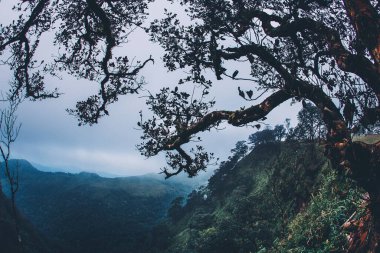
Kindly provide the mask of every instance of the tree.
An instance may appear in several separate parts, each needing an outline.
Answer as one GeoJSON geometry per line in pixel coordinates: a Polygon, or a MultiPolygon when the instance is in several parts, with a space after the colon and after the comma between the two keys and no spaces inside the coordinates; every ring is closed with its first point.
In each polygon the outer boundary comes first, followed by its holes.
{"type": "Polygon", "coordinates": [[[286,130],[284,126],[282,125],[276,125],[273,130],[269,127],[263,130],[255,132],[255,133],[250,135],[248,139],[249,143],[253,145],[252,147],[256,147],[258,145],[280,141],[284,139],[286,135],[286,130]]]}
{"type": "Polygon", "coordinates": [[[140,27],[146,16],[147,4],[153,0],[129,0],[125,1],[105,0],[85,0],[81,1],[59,0],[37,0],[35,1],[17,1],[13,9],[19,13],[18,18],[8,25],[0,25],[0,56],[4,57],[3,62],[9,65],[14,74],[11,83],[11,92],[15,98],[20,95],[35,100],[58,97],[60,94],[58,90],[48,91],[45,87],[45,75],[59,76],[60,72],[64,71],[76,77],[90,80],[98,83],[99,87],[98,93],[91,96],[86,100],[78,102],[75,109],[67,110],[71,114],[77,116],[80,124],[95,124],[103,115],[108,115],[107,106],[117,101],[119,96],[136,93],[144,84],[144,79],[137,76],[140,71],[152,58],[141,61],[136,61],[127,56],[115,54],[115,48],[125,46],[128,36],[136,27],[140,27]],[[50,37],[44,34],[54,34],[53,44],[58,49],[53,58],[41,59],[36,53],[40,48],[40,42],[50,37]]]}
{"type": "Polygon", "coordinates": [[[171,205],[169,209],[168,208],[168,212],[167,216],[174,222],[176,222],[182,217],[183,213],[183,204],[184,198],[182,197],[176,197],[171,203],[171,205]]]}
{"type": "Polygon", "coordinates": [[[164,88],[159,94],[150,96],[147,103],[154,115],[152,119],[139,122],[143,132],[143,142],[139,147],[142,154],[149,157],[166,151],[168,162],[173,170],[164,167],[164,173],[168,176],[184,171],[192,175],[206,167],[213,160],[213,155],[206,152],[198,142],[194,148],[190,145],[192,141],[199,140],[197,134],[210,130],[225,122],[234,126],[242,126],[265,119],[272,110],[286,101],[310,101],[318,108],[327,131],[326,155],[330,158],[335,168],[349,176],[368,192],[370,198],[368,206],[372,216],[368,237],[362,237],[370,252],[374,252],[380,243],[380,147],[352,141],[351,135],[361,126],[368,127],[380,121],[380,30],[379,5],[377,1],[363,0],[309,0],[271,1],[219,0],[215,1],[197,0],[181,0],[182,4],[193,23],[184,26],[175,13],[166,12],[166,18],[153,22],[150,27],[151,39],[161,44],[166,51],[164,61],[169,70],[186,69],[189,74],[178,83],[193,82],[204,89],[198,100],[176,87],[174,91],[164,88]],[[230,79],[233,84],[240,80],[251,80],[260,93],[254,96],[253,90],[243,90],[238,87],[239,96],[248,101],[261,100],[247,108],[240,108],[234,111],[212,109],[214,102],[207,102],[207,95],[213,83],[204,73],[209,70],[213,71],[217,79],[230,79]],[[250,67],[251,72],[245,75],[235,68],[245,63],[250,67]]]}
{"type": "Polygon", "coordinates": [[[244,157],[248,151],[248,147],[245,143],[245,141],[239,141],[235,144],[235,148],[231,149],[231,157],[230,155],[229,160],[235,160],[237,161],[244,157]]]}
{"type": "Polygon", "coordinates": [[[248,147],[245,143],[245,141],[239,141],[235,144],[235,148],[231,149],[231,154],[226,161],[221,162],[219,168],[215,170],[214,174],[212,175],[208,181],[208,185],[207,186],[211,191],[212,193],[216,195],[223,192],[223,190],[226,190],[226,185],[225,187],[224,183],[230,175],[230,172],[233,171],[237,163],[245,156],[248,151],[248,147]]]}
{"type": "MultiPolygon", "coordinates": [[[[168,163],[174,170],[165,167],[163,171],[168,177],[184,171],[193,177],[214,159],[199,143],[189,149],[185,144],[198,139],[197,133],[210,130],[224,122],[234,126],[242,126],[262,120],[275,108],[287,100],[312,102],[319,110],[327,131],[326,155],[330,158],[335,168],[348,175],[367,191],[370,197],[369,209],[373,217],[368,244],[371,251],[380,240],[380,147],[352,141],[351,136],[360,126],[366,127],[377,124],[380,118],[380,21],[378,0],[270,0],[266,1],[230,0],[178,0],[184,7],[193,22],[187,26],[182,25],[174,13],[167,12],[165,19],[153,22],[149,30],[152,40],[161,44],[167,52],[163,58],[169,70],[186,69],[190,74],[178,83],[193,82],[204,89],[199,100],[176,88],[172,91],[164,87],[159,94],[150,96],[147,103],[154,114],[154,118],[138,123],[143,131],[143,143],[138,147],[143,155],[153,156],[162,151],[166,153],[168,163]],[[204,73],[208,70],[214,71],[216,79],[229,78],[234,84],[239,80],[251,80],[260,93],[254,96],[254,91],[237,89],[239,96],[248,101],[258,101],[253,106],[232,111],[224,110],[212,110],[215,101],[206,101],[212,83],[204,73]],[[234,67],[244,63],[251,69],[249,75],[242,74],[234,67]]],[[[136,77],[139,72],[151,59],[136,63],[131,62],[127,56],[113,57],[113,48],[122,45],[131,30],[140,24],[146,15],[145,10],[149,1],[84,0],[80,1],[56,0],[37,0],[33,1],[20,1],[15,8],[23,12],[13,24],[0,27],[0,52],[13,71],[12,92],[36,99],[59,96],[58,91],[47,92],[44,87],[44,72],[55,74],[65,71],[79,78],[85,78],[99,83],[99,92],[84,101],[78,102],[76,108],[68,111],[78,116],[80,124],[96,124],[99,118],[108,113],[107,106],[116,101],[120,95],[137,92],[144,82],[136,77]],[[43,33],[55,30],[55,44],[61,51],[50,65],[36,60],[35,53],[43,33]]]]}
{"type": "Polygon", "coordinates": [[[274,132],[272,129],[268,128],[265,129],[261,131],[257,131],[256,133],[250,135],[248,139],[250,144],[252,144],[254,148],[255,146],[267,143],[274,142],[275,140],[274,132]]]}
{"type": "Polygon", "coordinates": [[[285,129],[284,125],[276,125],[273,130],[274,131],[274,135],[277,141],[281,141],[286,137],[287,133],[286,128],[285,129]]]}
{"type": "MultiPolygon", "coordinates": [[[[18,213],[15,202],[16,193],[17,193],[19,185],[18,176],[18,167],[12,169],[9,162],[11,155],[11,147],[16,140],[20,131],[21,125],[17,123],[17,119],[16,112],[18,106],[21,101],[19,99],[13,100],[7,98],[4,102],[9,102],[9,107],[1,108],[0,113],[0,156],[2,161],[1,172],[4,173],[6,180],[9,185],[9,189],[12,207],[12,210],[17,238],[18,246],[22,248],[22,240],[20,231],[20,227],[18,213]]],[[[0,192],[3,193],[3,187],[0,180],[0,192]]]]}
{"type": "Polygon", "coordinates": [[[320,112],[316,106],[314,106],[310,103],[305,103],[304,106],[298,114],[297,116],[298,120],[298,124],[293,130],[291,134],[290,138],[294,138],[300,140],[304,140],[313,141],[318,139],[320,140],[325,138],[326,133],[324,126],[323,120],[322,120],[320,112]]]}

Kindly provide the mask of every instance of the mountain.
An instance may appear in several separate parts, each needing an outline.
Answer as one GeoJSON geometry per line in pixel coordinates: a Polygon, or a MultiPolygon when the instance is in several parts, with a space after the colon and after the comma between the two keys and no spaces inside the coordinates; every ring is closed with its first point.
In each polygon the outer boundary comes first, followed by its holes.
{"type": "MultiPolygon", "coordinates": [[[[366,214],[363,202],[363,191],[348,179],[331,168],[330,164],[323,154],[323,147],[315,143],[296,141],[287,142],[271,142],[256,146],[248,155],[236,149],[227,161],[223,162],[206,184],[188,194],[191,188],[183,177],[173,180],[164,180],[154,175],[120,178],[104,178],[92,173],[73,174],[58,172],[42,172],[36,169],[26,161],[20,160],[11,161],[12,166],[19,168],[20,189],[17,196],[17,203],[20,210],[30,221],[33,225],[55,248],[49,252],[75,253],[79,252],[136,253],[217,253],[222,252],[237,253],[256,252],[263,253],[292,252],[296,253],[307,252],[315,253],[346,252],[349,245],[347,238],[353,238],[351,231],[343,229],[348,220],[358,220],[366,214]]],[[[41,245],[47,245],[45,241],[40,240],[41,245]]]]}
{"type": "Polygon", "coordinates": [[[313,143],[291,142],[284,143],[276,142],[259,145],[250,153],[240,160],[231,159],[223,163],[209,181],[208,185],[190,194],[185,202],[179,198],[173,202],[168,212],[169,218],[155,227],[152,232],[149,252],[166,253],[189,252],[193,253],[246,252],[297,252],[346,252],[348,245],[347,236],[350,231],[344,231],[342,225],[350,218],[358,218],[363,211],[360,205],[363,192],[344,176],[337,173],[331,167],[329,162],[323,154],[323,147],[313,143]]]}
{"type": "Polygon", "coordinates": [[[165,216],[171,201],[178,196],[184,196],[191,190],[190,186],[174,182],[147,177],[104,178],[92,173],[83,172],[78,174],[74,174],[58,172],[43,172],[38,170],[25,160],[13,160],[9,162],[12,168],[18,168],[19,178],[19,191],[17,192],[16,203],[22,214],[47,238],[60,248],[61,252],[70,253],[95,253],[139,252],[151,227],[158,223],[165,216]]]}

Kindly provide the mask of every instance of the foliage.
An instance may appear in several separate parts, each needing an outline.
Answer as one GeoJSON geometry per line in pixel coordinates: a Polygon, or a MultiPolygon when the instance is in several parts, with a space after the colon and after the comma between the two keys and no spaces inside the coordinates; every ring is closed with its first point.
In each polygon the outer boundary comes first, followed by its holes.
{"type": "Polygon", "coordinates": [[[208,188],[211,192],[215,193],[219,192],[220,189],[225,187],[224,182],[225,180],[227,175],[231,173],[229,172],[234,169],[239,160],[243,158],[247,152],[248,151],[248,147],[245,143],[245,141],[239,141],[231,151],[231,155],[229,156],[227,161],[222,161],[219,167],[211,177],[208,184],[208,188]]]}
{"type": "Polygon", "coordinates": [[[54,246],[45,239],[37,230],[31,223],[21,216],[19,220],[20,231],[16,231],[14,224],[14,217],[12,204],[10,200],[0,191],[0,243],[2,252],[13,253],[43,253],[60,252],[57,247],[54,246]],[[21,233],[21,238],[23,239],[22,248],[20,248],[17,241],[18,233],[21,233]]]}
{"type": "MultiPolygon", "coordinates": [[[[234,126],[243,126],[253,122],[263,121],[272,110],[288,100],[301,101],[307,106],[306,101],[310,101],[319,109],[327,132],[326,153],[331,160],[333,166],[352,178],[367,191],[374,203],[368,207],[374,216],[380,214],[379,162],[380,146],[352,142],[351,134],[361,127],[370,127],[380,122],[380,58],[379,49],[380,19],[378,2],[367,0],[333,0],[319,1],[289,0],[278,1],[216,0],[178,0],[192,21],[187,26],[183,25],[175,13],[166,11],[164,19],[154,21],[147,30],[150,34],[152,41],[158,42],[165,50],[164,63],[169,70],[186,69],[189,74],[178,83],[192,82],[203,88],[200,98],[196,99],[176,87],[173,91],[163,87],[158,95],[150,95],[147,102],[154,115],[151,119],[140,121],[143,143],[138,147],[141,153],[149,157],[165,151],[169,167],[162,170],[169,177],[184,171],[193,177],[213,161],[213,154],[206,151],[199,143],[198,133],[211,130],[224,122],[234,126]],[[264,95],[258,104],[233,110],[213,110],[215,100],[206,99],[213,82],[204,74],[209,70],[213,71],[217,80],[228,78],[234,81],[241,80],[250,81],[255,86],[246,91],[237,86],[237,95],[247,101],[255,101],[264,95]],[[246,64],[250,73],[241,73],[243,69],[235,69],[238,64],[246,64]],[[191,145],[195,139],[197,144],[191,145]]],[[[122,45],[131,30],[140,26],[146,15],[147,1],[97,1],[40,0],[36,1],[19,1],[14,8],[20,14],[13,23],[0,26],[0,53],[13,72],[10,91],[16,96],[22,94],[33,99],[57,97],[58,91],[47,92],[44,87],[44,73],[57,75],[62,71],[99,83],[98,93],[81,102],[70,113],[77,115],[80,123],[95,124],[101,116],[108,114],[107,105],[117,101],[119,96],[139,91],[144,81],[137,78],[137,74],[151,59],[133,63],[125,56],[113,57],[114,49],[122,45]],[[49,65],[35,58],[43,33],[55,30],[54,43],[59,49],[57,57],[49,65]]],[[[297,129],[296,134],[309,139],[315,138],[309,127],[297,129]]],[[[376,239],[380,238],[380,219],[375,216],[376,239]]],[[[234,168],[229,175],[233,175],[244,182],[250,177],[239,177],[239,173],[234,168]]],[[[273,189],[274,195],[284,196],[282,189],[273,189]]],[[[291,193],[299,192],[298,185],[291,188],[291,193]]],[[[314,117],[305,113],[303,118],[314,117]]],[[[294,166],[296,172],[302,167],[294,166]]],[[[212,231],[205,235],[215,235],[212,231]]]]}
{"type": "MultiPolygon", "coordinates": [[[[187,173],[190,177],[197,175],[198,171],[205,169],[213,158],[213,153],[207,153],[202,146],[197,145],[189,151],[193,156],[193,158],[186,154],[184,150],[180,148],[176,148],[177,152],[173,152],[170,146],[172,140],[177,137],[173,133],[173,129],[179,130],[186,126],[194,124],[200,120],[210,106],[214,105],[214,101],[206,102],[203,101],[203,93],[201,99],[194,99],[188,93],[179,91],[178,86],[172,91],[168,88],[162,88],[157,96],[150,95],[147,101],[147,104],[152,112],[157,115],[150,119],[144,122],[140,111],[141,120],[137,125],[143,129],[143,134],[141,138],[144,142],[137,146],[142,155],[149,156],[153,156],[157,154],[158,150],[167,149],[166,155],[166,159],[169,166],[174,169],[174,173],[170,172],[166,167],[163,171],[167,178],[173,175],[176,175],[183,171],[187,173]]],[[[200,136],[195,141],[201,141],[200,136]]]]}
{"type": "Polygon", "coordinates": [[[288,135],[288,139],[306,140],[311,141],[317,140],[321,140],[325,139],[326,135],[326,131],[321,114],[318,108],[310,103],[304,103],[304,106],[298,114],[297,116],[298,120],[298,124],[288,135]]]}
{"type": "Polygon", "coordinates": [[[116,102],[120,96],[132,93],[137,93],[145,82],[138,75],[140,71],[148,62],[154,61],[150,58],[143,61],[133,60],[133,56],[119,55],[115,49],[121,46],[125,46],[129,35],[132,31],[141,25],[146,16],[147,4],[152,0],[105,1],[89,0],[83,1],[57,0],[41,0],[37,1],[15,1],[13,9],[17,17],[6,25],[0,24],[0,55],[3,63],[7,64],[13,73],[10,91],[14,97],[24,96],[34,100],[59,97],[60,93],[57,89],[50,91],[46,89],[45,80],[46,75],[60,76],[62,71],[81,79],[86,79],[98,83],[99,88],[97,93],[77,103],[76,108],[67,111],[77,116],[80,124],[92,124],[97,123],[99,118],[108,114],[107,108],[109,104],[116,102]],[[42,41],[48,40],[52,38],[51,43],[56,50],[49,58],[43,59],[38,53],[41,49],[42,41]]]}
{"type": "Polygon", "coordinates": [[[26,161],[20,160],[10,160],[11,169],[18,163],[20,167],[19,170],[20,186],[16,201],[17,206],[23,214],[41,233],[45,237],[52,242],[64,253],[87,252],[95,253],[100,252],[144,252],[144,245],[146,240],[155,241],[146,236],[153,226],[166,215],[166,211],[169,207],[172,200],[179,196],[188,194],[189,190],[187,186],[168,181],[147,177],[111,178],[103,178],[95,174],[87,173],[74,174],[41,172],[37,170],[26,161]]]}
{"type": "Polygon", "coordinates": [[[226,164],[231,163],[233,155],[217,170],[207,186],[190,195],[187,202],[181,209],[182,213],[180,219],[174,220],[169,220],[164,223],[169,232],[166,248],[155,252],[294,252],[329,252],[334,249],[340,250],[347,248],[347,241],[341,227],[344,222],[354,211],[360,199],[360,192],[348,181],[333,171],[321,152],[320,147],[316,147],[314,143],[292,143],[269,143],[256,146],[251,153],[235,162],[233,168],[225,169],[226,164]]]}
{"type": "MultiPolygon", "coordinates": [[[[199,114],[188,111],[188,102],[172,103],[172,99],[162,100],[162,93],[150,96],[147,102],[154,114],[153,118],[139,123],[144,133],[140,151],[147,156],[153,156],[160,152],[170,152],[169,165],[181,164],[183,166],[171,166],[173,171],[166,170],[168,177],[188,168],[190,176],[195,174],[194,169],[203,171],[212,157],[206,155],[206,151],[202,149],[200,154],[207,159],[198,159],[199,154],[191,146],[192,140],[196,140],[198,134],[216,127],[222,122],[235,126],[242,126],[252,123],[264,121],[269,113],[285,101],[302,102],[305,108],[300,117],[304,122],[303,128],[297,128],[295,134],[301,138],[314,139],[326,132],[320,126],[321,121],[325,125],[329,152],[338,154],[332,157],[337,168],[343,161],[354,159],[337,150],[335,143],[341,143],[343,149],[350,147],[351,133],[357,131],[360,126],[367,126],[379,121],[379,103],[380,91],[378,66],[379,60],[377,35],[378,31],[379,10],[372,2],[359,0],[329,1],[254,1],[236,0],[232,1],[178,0],[191,20],[186,25],[182,23],[179,16],[175,13],[166,10],[164,19],[152,21],[149,31],[152,41],[157,42],[165,49],[164,62],[169,70],[185,69],[188,75],[179,80],[179,84],[190,83],[200,84],[203,90],[200,100],[204,106],[199,114]],[[210,77],[205,73],[209,70],[213,71],[217,80],[228,79],[237,86],[237,94],[244,100],[254,102],[262,97],[257,104],[230,111],[213,109],[214,102],[207,104],[207,96],[213,83],[210,77]],[[242,90],[238,85],[239,80],[252,82],[252,89],[242,90]],[[167,121],[174,115],[183,118],[180,123],[167,121]],[[320,129],[316,137],[311,130],[317,124],[320,129]],[[364,23],[369,25],[372,32],[368,32],[364,23]],[[244,64],[251,70],[244,73],[244,64]],[[163,141],[164,132],[169,137],[163,141]],[[307,101],[316,106],[312,108],[307,101]],[[155,101],[154,108],[151,101],[155,101]]],[[[361,168],[345,166],[346,170],[358,170],[361,168]]],[[[181,90],[177,86],[173,92],[180,94],[181,90]]],[[[270,142],[274,137],[267,136],[270,142]]]]}
{"type": "Polygon", "coordinates": [[[249,143],[253,145],[253,147],[257,145],[263,144],[271,142],[274,142],[276,138],[275,139],[274,131],[269,128],[268,128],[261,131],[257,131],[257,132],[249,136],[249,143]]]}
{"type": "Polygon", "coordinates": [[[285,138],[286,134],[286,130],[284,126],[282,125],[276,125],[273,130],[269,127],[263,130],[255,132],[255,133],[250,135],[248,139],[250,145],[251,143],[252,147],[252,148],[258,145],[259,145],[272,142],[281,141],[285,138]]]}
{"type": "Polygon", "coordinates": [[[273,252],[327,252],[345,252],[348,248],[347,238],[346,233],[349,231],[344,231],[342,226],[347,219],[357,210],[360,203],[362,193],[356,188],[351,186],[352,182],[339,176],[336,172],[330,170],[326,165],[321,172],[321,186],[313,196],[307,208],[301,212],[288,224],[286,237],[277,240],[273,252]]]}
{"type": "Polygon", "coordinates": [[[183,197],[176,197],[171,203],[171,205],[169,209],[168,208],[168,212],[167,216],[174,222],[181,218],[183,212],[182,211],[183,208],[182,207],[183,197]]]}
{"type": "MultiPolygon", "coordinates": [[[[352,135],[362,127],[370,127],[380,122],[380,40],[380,10],[377,1],[361,0],[298,1],[194,0],[178,0],[192,21],[184,25],[176,14],[168,11],[165,18],[152,22],[149,30],[152,40],[159,43],[165,49],[164,62],[169,70],[185,69],[188,75],[178,83],[192,82],[204,89],[200,100],[204,106],[201,113],[188,113],[186,103],[172,104],[160,99],[161,94],[149,97],[148,104],[154,113],[153,118],[139,123],[144,134],[140,152],[148,157],[166,151],[168,163],[173,170],[163,169],[168,177],[185,170],[191,176],[206,168],[213,156],[203,149],[198,142],[193,144],[199,134],[217,127],[223,122],[237,127],[262,122],[270,112],[286,101],[302,102],[304,108],[299,115],[300,125],[293,130],[297,139],[312,140],[326,136],[325,153],[332,163],[332,167],[353,179],[368,192],[372,203],[368,208],[373,217],[375,232],[370,234],[374,243],[368,245],[368,252],[379,252],[380,224],[380,176],[378,172],[380,165],[380,147],[352,141],[352,135]],[[253,105],[232,110],[217,110],[213,108],[214,102],[207,104],[207,98],[212,82],[205,72],[212,70],[217,80],[228,79],[237,86],[237,94],[246,101],[254,101],[253,105]],[[164,124],[172,114],[187,119],[180,124],[164,124]],[[252,89],[243,90],[237,85],[237,79],[252,82],[252,89]],[[169,137],[162,142],[164,132],[169,137]],[[240,73],[249,68],[250,73],[240,73]],[[157,102],[153,109],[152,100],[157,102]],[[311,106],[307,100],[316,106],[311,106]]],[[[265,130],[254,134],[251,140],[255,143],[274,142],[273,132],[265,130]]]]}
{"type": "Polygon", "coordinates": [[[289,141],[291,140],[306,141],[325,140],[326,136],[326,129],[323,122],[321,115],[317,107],[309,103],[304,102],[303,104],[304,106],[299,112],[297,116],[298,122],[295,128],[290,128],[290,119],[287,119],[286,124],[289,124],[285,127],[283,124],[276,125],[273,129],[269,126],[262,130],[257,131],[248,137],[248,144],[252,144],[251,148],[254,148],[256,146],[267,143],[279,142],[285,140],[289,141]]]}

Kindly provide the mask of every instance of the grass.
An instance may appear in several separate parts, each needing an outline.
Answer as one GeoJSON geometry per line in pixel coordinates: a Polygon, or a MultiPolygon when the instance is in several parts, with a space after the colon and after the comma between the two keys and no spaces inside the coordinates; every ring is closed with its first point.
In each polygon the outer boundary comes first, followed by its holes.
{"type": "Polygon", "coordinates": [[[380,142],[380,134],[369,134],[371,135],[355,136],[353,137],[353,141],[363,142],[367,144],[375,144],[379,142],[380,142]]]}

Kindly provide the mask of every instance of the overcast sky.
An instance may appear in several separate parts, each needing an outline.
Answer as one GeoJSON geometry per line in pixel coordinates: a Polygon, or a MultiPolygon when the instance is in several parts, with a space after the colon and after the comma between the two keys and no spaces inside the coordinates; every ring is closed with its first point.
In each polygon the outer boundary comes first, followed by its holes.
{"type": "MultiPolygon", "coordinates": [[[[26,159],[34,163],[61,170],[74,172],[85,171],[124,176],[131,175],[139,175],[147,173],[158,173],[165,164],[162,156],[147,159],[141,156],[135,147],[139,142],[140,131],[136,127],[140,110],[147,112],[144,97],[133,95],[126,95],[108,109],[110,116],[102,118],[98,125],[78,127],[76,119],[66,113],[65,108],[74,108],[76,101],[82,100],[97,92],[97,84],[83,80],[79,80],[67,75],[63,75],[63,80],[47,77],[49,87],[58,87],[63,94],[60,98],[56,99],[35,102],[25,101],[18,110],[18,118],[22,125],[21,131],[12,151],[14,158],[26,159]]],[[[141,30],[137,30],[130,38],[128,45],[120,49],[120,52],[143,60],[152,55],[155,60],[155,64],[148,64],[141,73],[148,84],[144,88],[153,92],[164,86],[175,86],[179,78],[184,77],[184,72],[168,73],[163,66],[161,59],[163,51],[160,47],[149,42],[147,36],[141,30]]],[[[249,127],[237,128],[226,126],[224,130],[204,134],[204,144],[208,150],[214,153],[223,160],[228,156],[230,150],[238,140],[245,140],[255,130],[249,127]]],[[[237,86],[248,89],[253,86],[249,83],[241,83],[232,86],[232,80],[222,80],[214,83],[213,94],[217,102],[215,109],[238,109],[241,105],[249,106],[249,103],[243,101],[238,95],[237,86]]],[[[300,108],[297,104],[290,107],[288,102],[272,112],[265,123],[273,125],[284,122],[286,118],[292,118],[295,124],[295,116],[300,108]]],[[[7,90],[10,73],[6,67],[0,65],[0,86],[2,90],[7,90]]],[[[7,23],[11,16],[9,11],[4,12],[4,6],[15,1],[11,0],[2,0],[0,6],[2,14],[0,22],[7,23]]],[[[168,5],[166,1],[160,0],[155,3],[151,9],[155,17],[168,5]]],[[[45,42],[44,51],[39,54],[53,54],[48,50],[49,44],[45,42]]]]}

